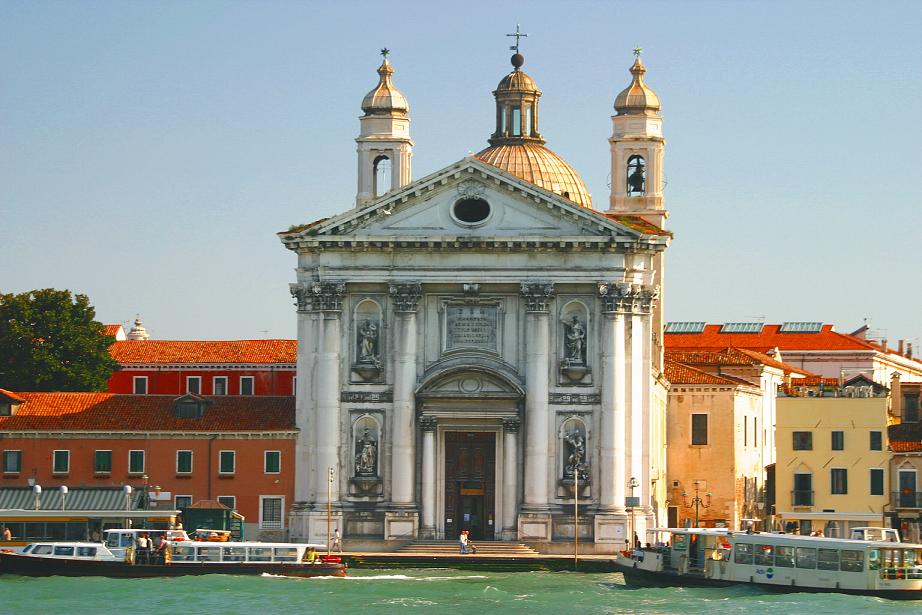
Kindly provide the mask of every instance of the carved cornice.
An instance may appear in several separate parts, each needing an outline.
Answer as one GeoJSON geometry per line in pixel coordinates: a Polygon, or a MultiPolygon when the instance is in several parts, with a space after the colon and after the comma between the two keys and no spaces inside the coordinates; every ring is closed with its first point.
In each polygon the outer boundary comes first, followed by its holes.
{"type": "Polygon", "coordinates": [[[389,285],[389,293],[394,304],[394,310],[397,312],[415,312],[422,294],[421,285],[418,281],[408,283],[394,283],[389,285]]]}
{"type": "Polygon", "coordinates": [[[508,418],[505,418],[502,420],[503,424],[503,428],[506,433],[518,433],[521,425],[521,420],[516,417],[512,417],[508,418]]]}
{"type": "Polygon", "coordinates": [[[554,283],[550,282],[521,282],[520,294],[525,301],[527,312],[547,312],[550,299],[554,296],[555,290],[554,283]]]}
{"type": "Polygon", "coordinates": [[[290,293],[295,300],[295,304],[298,312],[307,312],[311,311],[312,299],[313,297],[308,286],[301,284],[290,284],[290,293]]]}
{"type": "Polygon", "coordinates": [[[659,296],[659,286],[654,286],[619,282],[605,283],[598,284],[600,298],[603,304],[603,311],[608,312],[647,314],[651,313],[659,296]]]}
{"type": "Polygon", "coordinates": [[[436,417],[428,416],[421,416],[418,422],[421,430],[424,432],[432,432],[436,431],[438,425],[438,421],[436,417]]]}

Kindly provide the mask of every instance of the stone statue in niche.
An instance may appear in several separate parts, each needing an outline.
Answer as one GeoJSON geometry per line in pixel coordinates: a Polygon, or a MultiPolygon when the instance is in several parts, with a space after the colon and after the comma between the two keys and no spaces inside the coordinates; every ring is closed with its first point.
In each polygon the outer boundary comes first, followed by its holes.
{"type": "Polygon", "coordinates": [[[565,434],[563,438],[568,450],[568,454],[564,468],[564,479],[571,479],[577,478],[581,481],[587,481],[589,476],[586,458],[586,445],[584,436],[576,429],[565,434]]]}
{"type": "Polygon", "coordinates": [[[368,428],[366,427],[361,438],[356,441],[355,456],[354,464],[356,477],[373,477],[377,476],[377,441],[371,436],[368,428]]]}
{"type": "Polygon", "coordinates": [[[358,332],[358,363],[379,365],[378,348],[379,328],[377,324],[369,319],[365,319],[360,326],[358,332]]]}
{"type": "Polygon", "coordinates": [[[564,321],[566,341],[565,354],[565,360],[568,365],[586,365],[586,349],[585,345],[586,339],[586,331],[584,323],[581,322],[578,316],[573,315],[569,322],[564,321]]]}

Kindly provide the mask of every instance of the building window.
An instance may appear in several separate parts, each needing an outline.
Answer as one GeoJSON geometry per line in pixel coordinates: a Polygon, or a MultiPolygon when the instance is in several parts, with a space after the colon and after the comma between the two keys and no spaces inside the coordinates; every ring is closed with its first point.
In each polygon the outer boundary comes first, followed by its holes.
{"type": "Polygon", "coordinates": [[[692,414],[692,434],[691,445],[704,445],[708,444],[708,414],[692,414]]]}
{"type": "Polygon", "coordinates": [[[241,376],[240,379],[240,395],[249,396],[254,394],[254,377],[250,376],[241,376]]]}
{"type": "Polygon", "coordinates": [[[281,451],[264,451],[264,472],[268,474],[276,474],[280,473],[280,467],[281,451]]]}
{"type": "Polygon", "coordinates": [[[133,376],[133,393],[139,395],[143,395],[148,393],[148,376],[133,376]]]}
{"type": "Polygon", "coordinates": [[[794,473],[794,489],[792,493],[792,502],[793,506],[813,506],[812,473],[794,473]]]}
{"type": "Polygon", "coordinates": [[[69,450],[53,450],[53,473],[58,474],[65,474],[69,472],[70,452],[69,450]]]}
{"type": "Polygon", "coordinates": [[[174,502],[175,509],[180,510],[188,507],[192,505],[193,499],[191,495],[176,495],[174,502]]]}
{"type": "Polygon", "coordinates": [[[130,450],[128,464],[129,470],[129,474],[143,474],[145,470],[145,450],[130,450]]]}
{"type": "Polygon", "coordinates": [[[223,450],[219,452],[219,474],[233,474],[235,471],[235,451],[229,450],[223,450]]]}
{"type": "Polygon", "coordinates": [[[193,467],[193,452],[190,450],[178,450],[176,454],[176,472],[179,474],[191,474],[193,467]]]}
{"type": "Polygon", "coordinates": [[[813,450],[812,443],[812,432],[796,431],[793,434],[793,450],[813,450]]]}
{"type": "Polygon", "coordinates": [[[884,469],[871,468],[870,471],[870,495],[878,495],[876,496],[884,495],[884,469]]]}
{"type": "Polygon", "coordinates": [[[870,450],[875,451],[882,451],[882,431],[869,431],[870,441],[870,450]]]}
{"type": "Polygon", "coordinates": [[[920,398],[918,394],[905,394],[903,397],[903,411],[902,422],[918,422],[919,418],[920,398]]]}
{"type": "Polygon", "coordinates": [[[187,376],[186,381],[186,392],[190,394],[194,394],[198,395],[201,391],[201,377],[197,376],[187,376]]]}
{"type": "Polygon", "coordinates": [[[107,474],[111,473],[112,469],[112,450],[96,450],[95,453],[94,468],[94,472],[98,474],[102,473],[107,474]]]}
{"type": "Polygon", "coordinates": [[[834,468],[830,470],[830,490],[831,494],[847,494],[847,470],[842,468],[834,468]]]}
{"type": "Polygon", "coordinates": [[[278,496],[260,496],[260,514],[259,527],[262,529],[283,529],[283,521],[284,497],[278,496]]]}
{"type": "Polygon", "coordinates": [[[21,472],[22,451],[18,450],[5,450],[3,453],[3,467],[2,469],[4,473],[17,473],[21,472]]]}
{"type": "Polygon", "coordinates": [[[232,510],[236,510],[236,496],[218,496],[217,501],[232,510]]]}
{"type": "Polygon", "coordinates": [[[227,377],[223,376],[217,376],[213,378],[213,395],[220,396],[227,395],[227,377]]]}
{"type": "Polygon", "coordinates": [[[748,446],[748,417],[744,416],[743,430],[744,440],[743,445],[745,446],[743,447],[748,446]]]}
{"type": "Polygon", "coordinates": [[[844,450],[844,431],[831,431],[831,449],[835,451],[840,451],[844,450]]]}
{"type": "Polygon", "coordinates": [[[758,418],[754,416],[753,423],[753,446],[756,447],[758,446],[758,418]]]}

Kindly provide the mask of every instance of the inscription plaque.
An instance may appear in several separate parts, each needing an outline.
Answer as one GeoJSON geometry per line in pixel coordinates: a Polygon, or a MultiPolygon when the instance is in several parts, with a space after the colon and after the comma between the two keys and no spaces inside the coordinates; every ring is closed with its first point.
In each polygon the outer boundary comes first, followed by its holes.
{"type": "Polygon", "coordinates": [[[463,306],[448,306],[446,311],[447,317],[446,350],[461,348],[475,348],[493,351],[497,351],[497,329],[498,307],[485,305],[467,305],[463,306]]]}

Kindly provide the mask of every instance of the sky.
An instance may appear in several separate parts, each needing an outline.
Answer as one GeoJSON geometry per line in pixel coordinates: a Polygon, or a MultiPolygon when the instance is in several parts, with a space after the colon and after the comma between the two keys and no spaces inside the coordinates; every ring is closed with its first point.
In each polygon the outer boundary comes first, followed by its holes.
{"type": "Polygon", "coordinates": [[[675,238],[667,253],[666,312],[668,320],[741,321],[825,321],[847,333],[867,322],[894,345],[898,338],[919,343],[922,336],[919,231],[922,226],[922,44],[918,37],[922,3],[825,1],[434,2],[29,1],[2,0],[0,15],[0,293],[54,287],[87,294],[104,323],[130,323],[138,314],[156,339],[247,339],[296,337],[296,315],[288,289],[297,261],[274,233],[352,208],[355,196],[355,141],[362,97],[376,85],[380,47],[390,48],[395,83],[411,103],[414,178],[422,177],[485,147],[495,118],[492,90],[509,69],[509,34],[521,23],[524,67],[543,91],[540,119],[547,145],[579,171],[600,210],[607,207],[612,103],[629,81],[633,47],[642,46],[648,84],[660,95],[666,140],[666,201],[675,238]]]}

